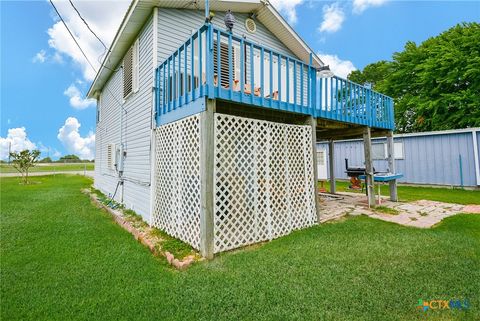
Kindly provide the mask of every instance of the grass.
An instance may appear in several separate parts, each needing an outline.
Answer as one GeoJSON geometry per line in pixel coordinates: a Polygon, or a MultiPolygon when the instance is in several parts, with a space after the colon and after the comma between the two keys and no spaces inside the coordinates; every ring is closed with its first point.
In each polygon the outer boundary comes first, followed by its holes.
{"type": "MultiPolygon", "coordinates": [[[[189,245],[182,241],[172,237],[160,230],[155,228],[151,233],[154,236],[156,236],[162,240],[159,245],[163,251],[167,251],[174,255],[176,259],[177,258],[181,259],[191,254],[195,253],[193,248],[189,245]]],[[[131,221],[136,227],[143,227],[144,229],[149,226],[143,221],[141,216],[132,210],[128,209],[123,211],[124,216],[125,214],[126,219],[131,221]]],[[[100,196],[101,194],[96,193],[100,196]]]]}
{"type": "MultiPolygon", "coordinates": [[[[94,171],[94,163],[85,163],[87,164],[79,163],[73,163],[69,164],[61,163],[53,163],[51,164],[37,164],[29,170],[30,173],[35,172],[51,172],[58,171],[56,172],[65,171],[82,171],[86,168],[87,171],[94,171]]],[[[19,173],[12,165],[4,164],[0,164],[0,173],[19,173]]]]}
{"type": "MultiPolygon", "coordinates": [[[[473,190],[457,189],[434,187],[425,187],[405,185],[398,185],[398,196],[400,201],[407,201],[405,202],[420,200],[429,200],[449,203],[464,204],[480,204],[480,190],[473,190]]],[[[344,181],[337,181],[337,191],[341,192],[344,191],[362,193],[362,191],[348,189],[349,183],[344,181]]],[[[390,195],[388,185],[381,185],[381,192],[382,196],[386,196],[390,195]]],[[[378,193],[378,187],[375,185],[375,193],[378,193]]],[[[326,185],[327,190],[329,190],[329,182],[326,185]]]]}
{"type": "Polygon", "coordinates": [[[18,178],[1,179],[1,271],[1,320],[281,320],[480,320],[480,215],[459,215],[447,219],[436,228],[426,230],[410,228],[364,217],[352,217],[337,223],[325,224],[296,232],[258,247],[223,254],[212,261],[197,263],[185,272],[175,271],[166,265],[165,259],[156,258],[113,221],[109,215],[91,205],[87,196],[80,193],[80,189],[90,185],[91,181],[83,177],[58,175],[34,178],[38,183],[25,186],[18,184],[18,178]],[[419,299],[469,299],[471,308],[465,311],[442,310],[422,312],[415,308],[419,299]]]}
{"type": "Polygon", "coordinates": [[[393,208],[391,208],[384,206],[378,206],[373,209],[377,212],[379,212],[384,214],[397,215],[399,214],[399,211],[393,208]]]}
{"type": "MultiPolygon", "coordinates": [[[[161,240],[157,246],[163,252],[167,251],[174,255],[175,258],[180,259],[195,253],[195,250],[188,244],[167,234],[159,229],[153,228],[149,230],[148,234],[152,236],[157,237],[161,240]]],[[[140,230],[146,231],[149,225],[143,220],[141,215],[130,209],[126,209],[120,204],[110,199],[99,190],[92,187],[89,189],[95,194],[100,202],[107,206],[113,207],[121,211],[127,221],[140,230]]]]}

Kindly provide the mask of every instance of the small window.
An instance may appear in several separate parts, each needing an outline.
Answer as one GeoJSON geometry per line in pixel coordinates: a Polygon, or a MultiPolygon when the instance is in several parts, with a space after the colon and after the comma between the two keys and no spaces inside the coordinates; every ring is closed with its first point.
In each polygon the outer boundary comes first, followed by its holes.
{"type": "Polygon", "coordinates": [[[102,95],[100,95],[97,101],[96,108],[96,123],[98,124],[100,122],[101,118],[101,107],[102,95]]]}
{"type": "Polygon", "coordinates": [[[372,144],[372,159],[375,160],[381,160],[386,159],[385,143],[376,143],[374,144],[372,144]]]}
{"type": "Polygon", "coordinates": [[[125,55],[123,62],[123,88],[124,92],[123,96],[125,100],[129,95],[138,91],[139,87],[139,42],[137,39],[134,44],[129,49],[125,55]]]}
{"type": "Polygon", "coordinates": [[[317,162],[318,166],[325,166],[325,150],[319,150],[321,151],[317,151],[317,162]]]}
{"type": "Polygon", "coordinates": [[[394,142],[394,153],[395,159],[404,159],[404,146],[403,142],[394,142]]]}

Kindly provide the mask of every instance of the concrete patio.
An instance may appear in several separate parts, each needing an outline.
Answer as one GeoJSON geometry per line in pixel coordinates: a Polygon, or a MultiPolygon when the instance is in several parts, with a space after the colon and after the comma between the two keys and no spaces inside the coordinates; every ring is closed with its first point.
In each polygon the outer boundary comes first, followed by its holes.
{"type": "Polygon", "coordinates": [[[480,213],[480,205],[464,205],[423,200],[411,202],[391,202],[386,198],[382,198],[381,207],[377,209],[368,207],[367,199],[364,194],[347,192],[341,192],[334,195],[324,193],[320,193],[320,210],[324,213],[321,221],[324,222],[340,218],[346,215],[366,215],[370,217],[406,226],[410,226],[420,228],[429,228],[440,222],[445,218],[461,213],[480,213]],[[384,213],[389,210],[393,213],[384,213]]]}

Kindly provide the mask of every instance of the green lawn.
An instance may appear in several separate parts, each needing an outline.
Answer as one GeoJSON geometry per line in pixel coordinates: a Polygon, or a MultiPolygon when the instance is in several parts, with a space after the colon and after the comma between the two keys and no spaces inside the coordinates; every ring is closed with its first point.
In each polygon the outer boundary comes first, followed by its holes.
{"type": "Polygon", "coordinates": [[[431,231],[409,228],[364,217],[356,217],[299,231],[259,247],[224,254],[209,262],[198,263],[185,272],[174,271],[166,265],[165,260],[154,257],[106,214],[92,206],[87,196],[80,193],[80,189],[92,183],[84,177],[58,175],[54,177],[35,177],[36,184],[25,186],[10,178],[1,180],[1,320],[278,320],[480,320],[480,215],[461,215],[450,218],[431,231]],[[423,312],[415,309],[418,299],[469,299],[471,307],[466,311],[440,310],[423,312]]]}
{"type": "MultiPolygon", "coordinates": [[[[480,204],[480,190],[466,190],[457,188],[453,189],[449,188],[431,187],[425,187],[406,185],[398,185],[398,196],[400,201],[409,201],[422,200],[420,199],[451,203],[464,204],[480,204]]],[[[344,191],[361,193],[361,191],[353,191],[348,189],[349,183],[344,181],[337,181],[337,191],[342,192],[344,191]]],[[[381,185],[381,192],[382,196],[390,195],[388,185],[381,185]]],[[[326,183],[325,185],[328,191],[329,189],[329,183],[326,183]]],[[[375,193],[378,193],[378,188],[375,184],[375,193]]]]}
{"type": "MultiPolygon", "coordinates": [[[[71,164],[60,163],[56,164],[52,163],[53,164],[38,164],[34,167],[29,170],[29,172],[51,172],[58,171],[56,172],[65,171],[82,171],[85,169],[88,171],[94,171],[94,163],[69,163],[71,164]]],[[[18,173],[16,169],[12,165],[4,164],[0,164],[0,173],[18,173]]]]}

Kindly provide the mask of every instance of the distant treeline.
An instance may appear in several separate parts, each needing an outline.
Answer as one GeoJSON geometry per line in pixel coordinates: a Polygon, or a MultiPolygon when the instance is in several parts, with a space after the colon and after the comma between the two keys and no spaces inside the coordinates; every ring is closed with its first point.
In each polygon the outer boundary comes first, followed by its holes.
{"type": "Polygon", "coordinates": [[[81,159],[76,155],[72,154],[70,155],[66,155],[61,157],[57,160],[52,160],[50,157],[46,157],[40,160],[39,163],[87,163],[94,162],[94,160],[89,160],[81,159]]]}
{"type": "MultiPolygon", "coordinates": [[[[71,154],[73,155],[66,155],[62,157],[61,157],[57,160],[53,160],[49,157],[46,157],[35,162],[40,163],[94,163],[94,160],[81,159],[76,155],[71,154]]],[[[0,164],[4,164],[8,163],[8,160],[0,160],[0,164]]]]}

